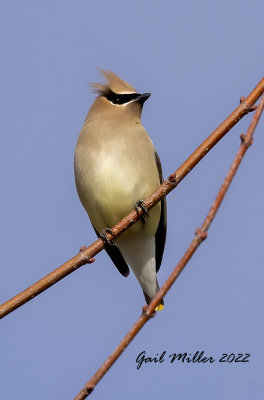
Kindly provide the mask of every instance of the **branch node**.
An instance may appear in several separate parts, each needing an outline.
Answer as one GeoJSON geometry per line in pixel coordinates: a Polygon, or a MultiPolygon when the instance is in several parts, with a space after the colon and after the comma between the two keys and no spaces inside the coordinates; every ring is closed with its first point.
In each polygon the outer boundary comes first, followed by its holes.
{"type": "Polygon", "coordinates": [[[196,236],[200,242],[201,242],[206,239],[208,235],[206,231],[202,231],[201,228],[196,228],[195,233],[196,236]]]}
{"type": "MultiPolygon", "coordinates": [[[[95,258],[94,257],[88,258],[87,259],[84,255],[84,257],[86,260],[88,264],[94,263],[95,262],[95,258]]],[[[87,248],[84,244],[83,247],[82,245],[79,251],[79,253],[83,253],[87,248]]]]}
{"type": "Polygon", "coordinates": [[[245,100],[246,100],[244,96],[243,95],[240,99],[240,104],[244,104],[245,108],[246,108],[247,112],[252,112],[256,110],[257,108],[257,106],[255,105],[248,106],[245,102],[245,100]]]}
{"type": "Polygon", "coordinates": [[[168,181],[175,186],[177,185],[177,178],[176,173],[171,174],[168,178],[168,181]]]}
{"type": "Polygon", "coordinates": [[[243,144],[247,146],[248,147],[253,144],[253,139],[254,141],[253,137],[249,137],[251,138],[247,139],[246,135],[242,133],[240,136],[241,142],[243,144]]]}
{"type": "Polygon", "coordinates": [[[256,110],[257,108],[257,106],[255,105],[251,105],[253,106],[249,107],[249,112],[252,112],[256,110]]]}
{"type": "Polygon", "coordinates": [[[153,318],[156,314],[156,312],[154,311],[150,314],[148,311],[149,306],[146,303],[142,308],[142,315],[147,317],[149,318],[153,318]]]}
{"type": "Polygon", "coordinates": [[[85,385],[83,389],[83,391],[85,394],[85,396],[87,396],[94,390],[95,386],[96,385],[85,385]]]}

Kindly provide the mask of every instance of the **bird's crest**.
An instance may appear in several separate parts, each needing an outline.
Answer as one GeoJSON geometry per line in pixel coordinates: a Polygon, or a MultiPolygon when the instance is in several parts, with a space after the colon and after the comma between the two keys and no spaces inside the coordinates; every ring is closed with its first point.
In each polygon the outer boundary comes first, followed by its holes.
{"type": "Polygon", "coordinates": [[[104,95],[108,94],[109,90],[117,94],[125,94],[136,93],[136,90],[129,84],[120,78],[115,74],[109,70],[105,71],[104,70],[100,70],[100,71],[104,76],[106,79],[106,84],[92,83],[90,85],[96,93],[101,96],[104,95]]]}

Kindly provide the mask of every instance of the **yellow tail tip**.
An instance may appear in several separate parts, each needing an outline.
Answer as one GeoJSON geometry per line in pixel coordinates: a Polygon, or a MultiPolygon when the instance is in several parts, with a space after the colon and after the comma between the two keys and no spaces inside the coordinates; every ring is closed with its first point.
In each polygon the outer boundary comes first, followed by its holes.
{"type": "Polygon", "coordinates": [[[163,310],[164,306],[165,305],[159,304],[155,309],[155,311],[159,311],[163,310]]]}

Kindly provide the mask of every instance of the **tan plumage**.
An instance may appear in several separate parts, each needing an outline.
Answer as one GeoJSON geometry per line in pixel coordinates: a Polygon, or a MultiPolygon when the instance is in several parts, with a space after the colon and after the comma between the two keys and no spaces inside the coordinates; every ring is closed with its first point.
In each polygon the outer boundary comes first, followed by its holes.
{"type": "Polygon", "coordinates": [[[91,83],[90,85],[94,90],[94,91],[100,95],[103,95],[107,93],[109,89],[116,93],[136,93],[136,91],[131,85],[124,81],[115,74],[109,70],[105,71],[101,70],[100,71],[105,77],[107,81],[107,84],[91,83]]]}
{"type": "MultiPolygon", "coordinates": [[[[158,187],[162,179],[161,167],[157,154],[151,141],[142,125],[140,120],[143,104],[150,94],[139,95],[134,88],[110,71],[102,71],[107,80],[106,85],[92,84],[98,94],[87,116],[76,145],[74,162],[76,187],[82,204],[87,212],[97,234],[107,227],[111,228],[121,219],[132,210],[138,200],[143,200],[158,187]]],[[[161,262],[166,236],[166,204],[165,199],[150,211],[150,217],[145,223],[140,220],[116,240],[118,247],[106,247],[106,250],[120,272],[126,277],[129,272],[127,264],[130,265],[142,288],[148,304],[158,290],[156,274],[161,262]]]]}

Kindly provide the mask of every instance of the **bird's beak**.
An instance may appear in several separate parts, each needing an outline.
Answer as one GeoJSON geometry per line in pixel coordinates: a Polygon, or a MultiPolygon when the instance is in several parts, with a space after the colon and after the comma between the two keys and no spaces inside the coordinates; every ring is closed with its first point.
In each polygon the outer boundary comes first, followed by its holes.
{"type": "Polygon", "coordinates": [[[151,93],[146,93],[142,94],[139,94],[138,97],[135,98],[136,103],[137,102],[140,102],[142,105],[151,95],[151,93]]]}

